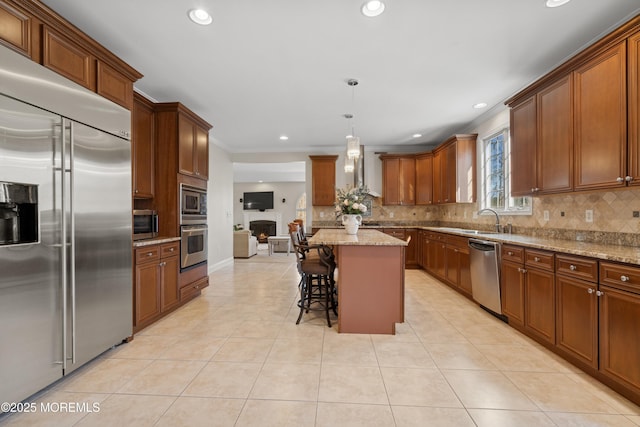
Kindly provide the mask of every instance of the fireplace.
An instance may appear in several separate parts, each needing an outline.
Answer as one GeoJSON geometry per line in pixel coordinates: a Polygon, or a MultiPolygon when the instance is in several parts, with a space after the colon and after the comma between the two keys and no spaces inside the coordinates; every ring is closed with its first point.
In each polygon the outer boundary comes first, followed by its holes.
{"type": "Polygon", "coordinates": [[[276,222],[269,220],[255,220],[250,222],[249,227],[253,235],[257,237],[260,243],[267,243],[267,237],[276,235],[276,222]]]}

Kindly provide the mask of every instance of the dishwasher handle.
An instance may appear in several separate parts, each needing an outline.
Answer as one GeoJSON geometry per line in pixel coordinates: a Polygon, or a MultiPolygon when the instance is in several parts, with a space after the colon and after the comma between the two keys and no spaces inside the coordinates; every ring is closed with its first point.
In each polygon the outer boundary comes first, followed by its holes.
{"type": "Polygon", "coordinates": [[[496,251],[498,246],[498,243],[486,241],[481,240],[469,239],[468,244],[469,247],[477,250],[487,252],[492,251],[496,251]]]}

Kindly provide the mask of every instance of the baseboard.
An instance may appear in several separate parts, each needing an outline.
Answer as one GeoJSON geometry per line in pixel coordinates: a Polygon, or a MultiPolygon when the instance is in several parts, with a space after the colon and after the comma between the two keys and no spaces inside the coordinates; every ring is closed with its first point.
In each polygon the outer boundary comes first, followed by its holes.
{"type": "Polygon", "coordinates": [[[209,264],[208,267],[208,274],[210,274],[220,269],[229,265],[232,265],[234,261],[234,257],[230,257],[226,259],[225,259],[214,264],[209,264]]]}

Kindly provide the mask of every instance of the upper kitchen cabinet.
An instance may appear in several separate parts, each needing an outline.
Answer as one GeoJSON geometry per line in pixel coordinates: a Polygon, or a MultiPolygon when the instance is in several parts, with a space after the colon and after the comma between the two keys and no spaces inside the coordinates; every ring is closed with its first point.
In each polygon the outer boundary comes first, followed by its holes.
{"type": "Polygon", "coordinates": [[[638,57],[640,53],[640,15],[584,50],[507,101],[511,108],[512,178],[512,196],[544,194],[623,187],[627,185],[636,185],[640,179],[639,129],[640,115],[638,111],[639,93],[638,57]],[[531,164],[535,164],[535,173],[531,171],[531,164]],[[531,150],[536,146],[535,155],[531,150]]]}
{"type": "Polygon", "coordinates": [[[132,170],[133,198],[153,198],[155,194],[154,170],[155,158],[155,114],[153,108],[153,103],[135,92],[132,116],[132,170]]]}
{"type": "Polygon", "coordinates": [[[95,59],[90,52],[60,33],[51,28],[45,26],[43,32],[43,54],[42,65],[86,88],[95,91],[96,78],[95,59]]]}
{"type": "Polygon", "coordinates": [[[575,93],[574,99],[575,111],[574,120],[575,142],[575,190],[615,187],[625,185],[626,169],[627,116],[626,107],[627,103],[626,78],[626,44],[621,42],[592,59],[574,71],[575,93]]]}
{"type": "Polygon", "coordinates": [[[33,45],[32,40],[35,38],[33,33],[37,26],[33,23],[34,19],[28,12],[16,5],[9,4],[4,1],[0,1],[0,43],[28,57],[32,57],[33,53],[33,45]]]}
{"type": "Polygon", "coordinates": [[[434,198],[437,203],[470,203],[475,202],[476,196],[475,179],[476,147],[477,134],[459,134],[451,137],[438,146],[434,154],[433,180],[434,198]]]}
{"type": "Polygon", "coordinates": [[[173,167],[178,173],[203,180],[208,180],[208,133],[212,126],[180,103],[161,103],[155,104],[156,117],[157,147],[162,156],[168,156],[171,160],[165,161],[173,163],[173,167]]]}
{"type": "Polygon", "coordinates": [[[143,76],[137,71],[40,2],[30,1],[0,0],[0,42],[78,84],[130,110],[133,108],[133,83],[143,76]]]}
{"type": "Polygon", "coordinates": [[[433,204],[433,153],[423,153],[416,155],[415,161],[416,181],[415,189],[416,195],[415,205],[429,205],[433,204]]]}
{"type": "Polygon", "coordinates": [[[416,192],[416,166],[415,155],[381,154],[380,158],[382,162],[383,186],[383,205],[416,205],[416,200],[415,196],[416,192]]]}
{"type": "Polygon", "coordinates": [[[640,32],[637,32],[629,38],[627,43],[628,55],[628,154],[628,181],[630,185],[640,185],[640,32]]]}
{"type": "Polygon", "coordinates": [[[338,155],[310,155],[312,166],[312,206],[333,206],[336,199],[336,169],[335,165],[338,155]]]}
{"type": "Polygon", "coordinates": [[[178,141],[179,173],[189,175],[203,179],[208,179],[208,131],[211,127],[209,124],[208,127],[200,125],[193,119],[184,114],[178,114],[178,121],[179,134],[178,141]]]}
{"type": "Polygon", "coordinates": [[[526,196],[534,192],[537,185],[536,168],[536,146],[537,142],[536,97],[532,96],[511,107],[510,112],[511,171],[511,196],[526,196]]]}

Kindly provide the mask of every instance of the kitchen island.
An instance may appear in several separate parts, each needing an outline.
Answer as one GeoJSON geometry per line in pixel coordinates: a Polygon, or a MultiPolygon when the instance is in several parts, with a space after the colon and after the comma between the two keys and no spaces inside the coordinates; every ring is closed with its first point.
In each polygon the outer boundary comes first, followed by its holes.
{"type": "Polygon", "coordinates": [[[395,324],[404,322],[404,259],[407,242],[372,229],[360,229],[356,235],[348,235],[344,229],[321,229],[309,239],[309,244],[322,244],[335,247],[338,270],[338,333],[395,334],[395,324]]]}

